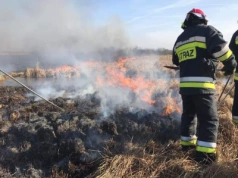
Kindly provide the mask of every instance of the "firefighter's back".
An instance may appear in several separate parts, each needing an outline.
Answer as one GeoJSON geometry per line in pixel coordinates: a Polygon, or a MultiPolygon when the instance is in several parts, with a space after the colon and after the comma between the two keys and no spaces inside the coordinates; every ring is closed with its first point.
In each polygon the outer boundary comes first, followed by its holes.
{"type": "Polygon", "coordinates": [[[175,50],[177,54],[179,59],[180,69],[181,85],[180,92],[183,94],[191,94],[210,93],[214,93],[214,89],[215,87],[213,83],[214,79],[214,73],[217,63],[213,56],[210,55],[207,51],[207,44],[206,42],[209,37],[208,35],[212,29],[212,27],[206,25],[201,24],[197,25],[191,26],[185,29],[183,33],[178,37],[177,42],[175,46],[176,50],[175,50]]]}

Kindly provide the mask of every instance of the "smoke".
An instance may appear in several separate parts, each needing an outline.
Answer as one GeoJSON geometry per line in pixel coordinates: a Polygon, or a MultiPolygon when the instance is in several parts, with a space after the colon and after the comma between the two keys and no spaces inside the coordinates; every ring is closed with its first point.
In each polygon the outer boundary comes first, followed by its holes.
{"type": "MultiPolygon", "coordinates": [[[[127,71],[123,75],[124,81],[119,80],[117,75],[112,75],[105,70],[113,66],[112,62],[102,63],[96,63],[97,67],[96,69],[92,66],[81,63],[80,68],[80,77],[68,79],[61,76],[56,81],[47,79],[38,83],[33,81],[32,85],[35,91],[47,99],[51,99],[59,97],[62,97],[74,100],[79,97],[83,99],[90,97],[96,97],[100,99],[100,109],[102,118],[105,118],[113,114],[117,109],[128,108],[132,113],[140,111],[142,109],[149,113],[155,112],[158,113],[162,113],[164,109],[168,104],[172,105],[180,102],[178,90],[169,88],[174,82],[170,74],[163,72],[160,66],[158,68],[158,57],[155,58],[151,57],[146,59],[137,59],[126,62],[127,71]],[[154,105],[149,103],[148,100],[154,100],[158,103],[154,105]],[[142,77],[142,81],[138,80],[138,77],[142,77]],[[135,90],[130,87],[131,86],[135,86],[135,90]],[[142,100],[146,97],[147,100],[142,100]],[[125,81],[129,78],[131,80],[125,81]]],[[[114,73],[118,73],[117,69],[112,68],[114,73]]],[[[41,98],[36,97],[35,100],[41,100],[41,98]]]]}
{"type": "Polygon", "coordinates": [[[129,44],[129,40],[124,30],[123,24],[117,16],[111,16],[105,24],[97,25],[98,24],[94,17],[97,9],[97,1],[93,1],[95,4],[86,1],[52,0],[35,0],[37,1],[23,0],[19,1],[11,0],[6,1],[2,0],[0,2],[0,21],[1,25],[0,32],[0,47],[1,51],[20,51],[32,53],[39,55],[50,63],[59,63],[66,60],[69,64],[77,61],[80,59],[75,55],[85,54],[89,54],[104,48],[124,48],[129,44]]]}

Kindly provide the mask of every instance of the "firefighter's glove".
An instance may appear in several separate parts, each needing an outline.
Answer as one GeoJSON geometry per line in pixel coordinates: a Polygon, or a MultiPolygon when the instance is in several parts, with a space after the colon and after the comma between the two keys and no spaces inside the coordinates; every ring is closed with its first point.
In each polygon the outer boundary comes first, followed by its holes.
{"type": "Polygon", "coordinates": [[[221,70],[222,71],[224,71],[224,75],[226,76],[231,75],[234,73],[234,69],[232,68],[228,68],[224,66],[221,70]]]}

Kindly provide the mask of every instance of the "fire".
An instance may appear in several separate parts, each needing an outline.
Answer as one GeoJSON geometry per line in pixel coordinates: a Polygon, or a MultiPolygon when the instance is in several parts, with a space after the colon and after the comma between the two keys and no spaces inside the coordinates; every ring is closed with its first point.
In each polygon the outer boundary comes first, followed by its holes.
{"type": "MultiPolygon", "coordinates": [[[[153,106],[156,102],[156,100],[152,99],[152,94],[155,93],[159,83],[161,90],[161,86],[166,86],[167,82],[165,80],[157,81],[146,79],[142,76],[138,75],[134,77],[128,77],[125,75],[127,71],[126,64],[129,61],[135,60],[135,57],[128,57],[124,58],[119,58],[116,62],[112,62],[108,63],[99,61],[88,61],[82,64],[87,66],[95,75],[96,73],[96,78],[95,83],[98,88],[103,88],[101,87],[109,86],[127,88],[134,92],[141,100],[153,106]]],[[[67,73],[78,72],[81,66],[72,66],[64,65],[51,70],[56,73],[67,73]]],[[[170,114],[175,111],[181,114],[182,113],[180,109],[176,103],[173,99],[164,109],[162,115],[165,116],[170,114]]]]}
{"type": "Polygon", "coordinates": [[[180,114],[182,114],[182,112],[180,108],[179,108],[175,102],[174,100],[174,103],[167,104],[165,108],[164,109],[163,113],[160,115],[165,116],[167,116],[176,111],[180,114]]]}
{"type": "Polygon", "coordinates": [[[131,58],[119,58],[117,63],[117,67],[123,72],[126,72],[126,67],[125,69],[124,64],[128,61],[137,59],[134,57],[131,58]]]}
{"type": "Polygon", "coordinates": [[[166,105],[164,112],[160,115],[164,116],[167,116],[172,113],[173,109],[172,111],[172,106],[168,104],[169,105],[166,105]]]}
{"type": "Polygon", "coordinates": [[[99,86],[101,87],[106,85],[111,86],[116,86],[125,87],[130,89],[140,96],[140,99],[150,104],[154,104],[156,102],[155,100],[151,100],[151,96],[152,96],[155,84],[155,82],[148,80],[144,80],[141,76],[134,78],[125,77],[125,76],[123,72],[125,71],[120,69],[120,66],[118,70],[118,66],[114,67],[115,66],[107,66],[106,69],[107,75],[106,80],[104,80],[100,78],[97,79],[98,83],[99,86]]]}

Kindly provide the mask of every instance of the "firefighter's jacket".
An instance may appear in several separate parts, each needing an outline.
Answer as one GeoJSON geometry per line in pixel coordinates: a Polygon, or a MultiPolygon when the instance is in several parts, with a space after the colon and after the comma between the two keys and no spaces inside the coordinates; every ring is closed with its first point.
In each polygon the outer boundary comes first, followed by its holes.
{"type": "MultiPolygon", "coordinates": [[[[230,42],[229,47],[235,56],[236,61],[238,62],[238,29],[233,35],[230,42]]],[[[236,72],[234,78],[235,81],[238,81],[238,65],[236,68],[236,72]]]]}
{"type": "Polygon", "coordinates": [[[176,40],[173,50],[173,56],[172,60],[174,64],[180,67],[180,94],[188,95],[205,94],[211,94],[215,93],[215,83],[214,85],[215,77],[215,72],[217,65],[219,61],[223,63],[226,67],[232,70],[236,68],[236,62],[234,56],[227,43],[223,38],[223,34],[212,26],[200,24],[197,24],[186,27],[176,40]]]}

